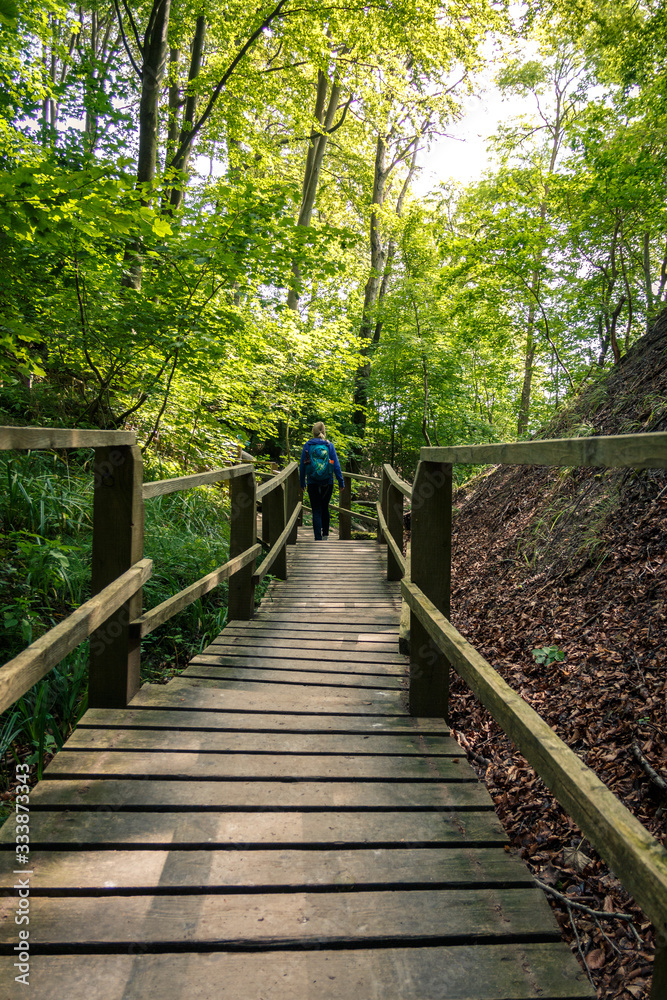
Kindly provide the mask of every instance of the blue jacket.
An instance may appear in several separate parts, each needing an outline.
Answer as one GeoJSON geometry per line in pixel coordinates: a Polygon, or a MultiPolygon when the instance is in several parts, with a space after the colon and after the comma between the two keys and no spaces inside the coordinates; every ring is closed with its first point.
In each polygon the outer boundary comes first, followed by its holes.
{"type": "Polygon", "coordinates": [[[328,447],[330,458],[333,462],[333,466],[330,466],[331,472],[329,483],[333,485],[333,476],[335,475],[341,489],[345,487],[341,467],[333,443],[329,441],[323,441],[320,437],[309,439],[304,445],[301,456],[299,470],[301,488],[303,489],[306,484],[306,475],[308,467],[306,460],[308,453],[309,445],[316,444],[326,443],[328,447]]]}

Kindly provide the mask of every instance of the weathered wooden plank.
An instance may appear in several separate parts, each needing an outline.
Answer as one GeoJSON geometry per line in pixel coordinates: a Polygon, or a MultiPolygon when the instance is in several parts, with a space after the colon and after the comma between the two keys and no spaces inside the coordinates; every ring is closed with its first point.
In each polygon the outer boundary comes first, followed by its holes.
{"type": "Polygon", "coordinates": [[[488,444],[468,446],[422,448],[420,454],[423,461],[475,464],[521,464],[563,466],[653,468],[663,468],[667,466],[667,432],[648,433],[563,439],[541,440],[501,444],[488,444]]]}
{"type": "MultiPolygon", "coordinates": [[[[277,639],[308,639],[309,635],[322,633],[323,627],[320,622],[306,621],[293,623],[265,618],[256,618],[250,622],[244,623],[229,622],[218,638],[222,639],[228,636],[254,636],[269,637],[273,636],[277,639]]],[[[397,630],[395,625],[374,625],[362,622],[358,623],[327,623],[326,634],[333,639],[340,641],[379,643],[395,644],[397,630]]]]}
{"type": "MultiPolygon", "coordinates": [[[[387,521],[384,516],[380,502],[378,500],[377,507],[378,521],[384,539],[399,571],[402,577],[405,573],[405,559],[389,528],[387,521]]],[[[389,578],[393,580],[397,578],[393,576],[389,578]]]]}
{"type": "Polygon", "coordinates": [[[399,614],[393,607],[388,614],[371,613],[362,615],[354,612],[339,612],[325,615],[318,613],[316,626],[313,626],[313,616],[297,608],[291,612],[277,611],[270,611],[267,603],[267,610],[258,609],[254,621],[259,627],[264,627],[268,624],[275,624],[276,628],[289,627],[300,628],[304,625],[320,628],[325,625],[329,627],[338,626],[342,629],[347,628],[358,627],[372,631],[377,629],[398,631],[399,614]]]}
{"type": "MultiPolygon", "coordinates": [[[[295,665],[294,661],[250,658],[249,662],[245,665],[240,661],[230,666],[225,666],[215,662],[216,658],[200,657],[184,670],[181,676],[217,679],[228,681],[239,680],[266,684],[279,683],[310,686],[320,685],[371,690],[379,689],[392,690],[403,690],[406,685],[402,673],[371,673],[370,665],[364,663],[352,664],[357,670],[339,670],[318,671],[312,669],[303,669],[304,660],[295,661],[302,669],[298,670],[290,669],[295,665]]],[[[217,660],[226,660],[231,658],[222,657],[217,660]]]]}
{"type": "Polygon", "coordinates": [[[657,927],[667,929],[667,851],[549,726],[500,676],[486,660],[468,643],[415,585],[406,582],[403,587],[406,600],[429,634],[445,652],[450,662],[519,748],[557,798],[657,927]]]}
{"type": "Polygon", "coordinates": [[[477,782],[476,775],[466,760],[458,757],[319,755],[300,755],[289,753],[230,754],[205,752],[193,753],[144,750],[70,750],[64,749],[53,758],[45,772],[49,780],[75,779],[81,776],[144,776],[147,780],[166,778],[173,780],[233,780],[237,779],[270,780],[276,778],[295,780],[358,780],[454,782],[477,782]]]}
{"type": "Polygon", "coordinates": [[[91,430],[31,427],[0,426],[0,450],[29,450],[83,448],[111,446],[130,446],[136,443],[136,432],[112,430],[91,430]]]}
{"type": "Polygon", "coordinates": [[[110,615],[124,605],[127,601],[150,578],[153,562],[149,559],[142,559],[53,628],[34,642],[0,669],[0,711],[4,711],[43,677],[70,652],[107,621],[110,615]]]}
{"type": "MultiPolygon", "coordinates": [[[[132,890],[139,893],[196,887],[217,891],[270,888],[356,890],[364,888],[424,886],[464,889],[468,886],[494,886],[506,888],[533,888],[534,881],[522,860],[501,848],[361,848],[347,850],[336,847],[328,849],[248,849],[244,850],[58,851],[42,850],[31,855],[31,895],[35,897],[54,891],[105,891],[110,897],[115,890],[132,890]]],[[[11,892],[15,880],[13,852],[0,853],[0,887],[11,892]]]]}
{"type": "Polygon", "coordinates": [[[316,714],[321,711],[328,714],[405,715],[406,710],[402,697],[398,692],[375,691],[371,694],[351,689],[343,691],[335,687],[318,687],[311,690],[299,690],[287,685],[281,690],[278,684],[271,685],[269,689],[259,689],[257,684],[240,682],[212,682],[205,679],[188,679],[180,677],[173,680],[167,685],[144,685],[133,700],[132,706],[147,705],[152,707],[170,705],[207,708],[223,708],[233,711],[284,712],[316,714]]]}
{"type": "Polygon", "coordinates": [[[74,809],[147,810],[154,808],[177,810],[209,809],[219,811],[234,809],[265,811],[275,809],[299,810],[312,809],[387,809],[393,812],[405,809],[429,809],[463,811],[493,809],[493,804],[488,792],[482,785],[469,783],[441,784],[433,783],[340,781],[336,782],[317,782],[255,781],[251,782],[139,780],[113,778],[102,780],[91,779],[43,781],[31,792],[31,810],[58,808],[74,809]]]}
{"type": "Polygon", "coordinates": [[[129,707],[125,710],[101,709],[88,709],[77,728],[77,732],[88,727],[96,728],[106,726],[122,729],[127,728],[143,727],[172,730],[175,734],[180,731],[193,729],[205,731],[216,730],[233,733],[237,736],[244,733],[276,733],[349,734],[396,737],[405,735],[447,737],[447,744],[455,748],[459,746],[449,735],[449,728],[442,720],[418,719],[408,716],[369,717],[363,714],[356,715],[273,713],[233,712],[224,710],[188,709],[176,705],[153,708],[129,707]]]}
{"type": "MultiPolygon", "coordinates": [[[[139,940],[135,949],[124,949],[122,954],[97,956],[86,961],[96,982],[104,984],[103,1000],[163,997],[167,1000],[210,1000],[215,996],[230,1000],[292,1000],[315,996],[320,1000],[341,1000],[354,997],[377,1000],[529,1000],[577,1000],[594,996],[584,973],[563,943],[453,946],[338,950],[323,949],[252,953],[144,954],[139,940]]],[[[30,981],[31,993],[43,1000],[91,1000],[90,978],[81,976],[81,955],[64,956],[42,956],[33,965],[30,981]]],[[[0,974],[8,985],[8,1000],[23,1000],[26,987],[14,982],[13,956],[0,959],[0,974]]]]}
{"type": "Polygon", "coordinates": [[[397,632],[395,628],[380,628],[374,631],[342,625],[324,629],[319,623],[306,623],[300,628],[296,626],[292,628],[284,623],[270,623],[253,621],[248,623],[248,627],[228,625],[215,641],[220,644],[224,642],[239,645],[270,641],[282,647],[286,646],[289,640],[294,640],[311,648],[351,648],[356,645],[361,649],[372,651],[396,651],[397,632]]]}
{"type": "Polygon", "coordinates": [[[274,658],[322,663],[329,661],[336,663],[389,664],[402,668],[407,668],[407,658],[396,651],[383,651],[367,650],[360,644],[346,644],[333,641],[330,648],[310,646],[306,641],[298,645],[295,641],[274,645],[264,644],[259,642],[244,644],[230,643],[216,640],[192,660],[200,663],[203,656],[210,662],[217,658],[239,662],[249,659],[270,659],[274,658]]]}
{"type": "Polygon", "coordinates": [[[240,476],[247,475],[252,466],[244,465],[237,465],[227,468],[223,468],[211,471],[163,480],[144,483],[142,493],[145,500],[179,491],[230,480],[240,476]]]}
{"type": "Polygon", "coordinates": [[[142,637],[148,634],[186,607],[207,593],[245,567],[254,563],[255,559],[261,554],[261,546],[256,544],[184,589],[133,621],[130,626],[137,627],[142,637]]]}
{"type": "Polygon", "coordinates": [[[166,724],[164,729],[142,728],[77,728],[65,745],[65,749],[93,749],[116,748],[128,750],[158,750],[249,754],[262,753],[373,755],[439,755],[458,758],[465,757],[463,750],[451,737],[402,733],[386,735],[377,731],[371,735],[357,735],[353,733],[286,733],[262,732],[260,740],[256,731],[238,732],[211,729],[203,730],[175,730],[166,724]]]}
{"type": "MultiPolygon", "coordinates": [[[[31,818],[31,849],[60,845],[84,846],[109,844],[150,847],[185,845],[198,845],[202,851],[214,847],[288,846],[297,847],[304,844],[401,847],[420,844],[469,846],[476,845],[501,846],[506,842],[506,836],[494,812],[331,812],[233,812],[229,813],[111,812],[107,811],[75,812],[34,812],[31,818]]],[[[16,820],[9,818],[0,830],[0,843],[14,845],[16,820]]]]}
{"type": "MultiPolygon", "coordinates": [[[[184,896],[180,895],[119,897],[112,904],[89,898],[39,900],[39,917],[31,936],[31,946],[83,944],[91,948],[113,944],[127,945],[136,942],[202,946],[222,950],[225,946],[287,948],[368,942],[407,944],[411,941],[431,941],[440,945],[465,938],[467,944],[493,940],[500,944],[517,937],[560,940],[560,931],[542,892],[536,889],[492,889],[314,893],[184,896]]],[[[0,943],[14,943],[13,900],[0,901],[0,943]]]]}
{"type": "MultiPolygon", "coordinates": [[[[374,683],[381,678],[407,678],[407,673],[403,664],[365,661],[361,654],[357,654],[357,659],[344,659],[338,660],[331,657],[321,660],[315,655],[311,658],[291,658],[287,655],[281,657],[278,650],[276,656],[266,655],[263,650],[259,650],[257,655],[250,649],[250,656],[230,650],[229,655],[201,654],[189,664],[193,668],[201,666],[252,671],[275,670],[292,672],[299,675],[304,683],[326,683],[326,678],[315,676],[321,674],[330,675],[330,683],[337,685],[341,676],[351,683],[356,675],[362,684],[364,676],[374,683]],[[310,682],[307,675],[312,675],[310,682]]],[[[240,675],[240,679],[250,679],[251,673],[240,675]]],[[[182,676],[189,676],[197,671],[193,669],[188,675],[185,670],[182,676]]],[[[392,679],[389,686],[396,687],[392,679]]],[[[271,681],[276,679],[267,676],[267,680],[271,681]]]]}

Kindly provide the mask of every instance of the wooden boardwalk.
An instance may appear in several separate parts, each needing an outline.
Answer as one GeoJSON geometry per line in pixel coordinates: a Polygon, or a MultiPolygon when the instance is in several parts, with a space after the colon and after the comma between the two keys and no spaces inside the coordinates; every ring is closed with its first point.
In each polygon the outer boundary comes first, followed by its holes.
{"type": "Polygon", "coordinates": [[[568,1000],[593,996],[586,978],[563,943],[548,905],[521,860],[509,849],[489,797],[442,721],[412,719],[405,710],[406,658],[398,654],[399,585],[384,580],[385,551],[374,542],[311,542],[309,530],[301,528],[299,544],[289,552],[289,580],[272,584],[254,620],[233,623],[169,685],[145,685],[126,710],[90,710],[30,797],[30,986],[14,983],[17,903],[13,819],[1,831],[4,897],[1,903],[0,997],[48,1000],[372,1000],[568,1000]]]}

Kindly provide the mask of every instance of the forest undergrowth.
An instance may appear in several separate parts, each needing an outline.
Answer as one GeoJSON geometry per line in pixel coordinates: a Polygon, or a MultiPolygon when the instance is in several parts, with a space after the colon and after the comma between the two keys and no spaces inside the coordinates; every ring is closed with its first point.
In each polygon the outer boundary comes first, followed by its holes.
{"type": "MultiPolygon", "coordinates": [[[[667,797],[642,764],[646,762],[667,781],[667,531],[667,470],[642,471],[508,467],[481,474],[455,493],[452,620],[459,630],[614,792],[658,840],[664,843],[667,797]]],[[[505,828],[538,879],[561,895],[549,897],[561,928],[595,986],[598,997],[607,1000],[648,1000],[654,948],[650,923],[523,758],[459,678],[452,675],[450,724],[491,793],[505,828]],[[616,917],[616,913],[631,914],[632,922],[616,917]]],[[[667,319],[631,350],[621,364],[551,423],[544,437],[564,437],[583,432],[608,434],[667,430],[667,319]]]]}

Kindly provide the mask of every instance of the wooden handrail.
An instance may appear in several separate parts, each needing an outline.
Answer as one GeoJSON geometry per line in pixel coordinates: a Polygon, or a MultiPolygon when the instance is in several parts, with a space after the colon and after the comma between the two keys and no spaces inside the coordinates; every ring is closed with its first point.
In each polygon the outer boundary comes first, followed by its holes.
{"type": "MultiPolygon", "coordinates": [[[[34,642],[0,669],[0,712],[4,711],[56,666],[62,659],[95,631],[134,594],[140,589],[150,577],[153,563],[151,559],[142,559],[93,597],[80,606],[65,619],[34,642]]],[[[95,641],[104,643],[104,635],[98,635],[95,641]]]]}
{"type": "Polygon", "coordinates": [[[401,588],[406,602],[453,667],[519,748],[522,753],[653,922],[663,933],[667,928],[667,851],[645,828],[597,776],[554,732],[550,726],[511,688],[477,650],[469,644],[415,584],[404,580],[401,588]]]}
{"type": "Polygon", "coordinates": [[[255,585],[261,582],[287,543],[290,535],[297,522],[302,505],[299,501],[296,506],[284,529],[276,540],[265,558],[253,575],[253,582],[255,585]]]}
{"type": "Polygon", "coordinates": [[[359,474],[354,473],[345,471],[342,474],[344,478],[348,478],[363,481],[382,483],[381,477],[376,477],[359,474]]]}
{"type": "Polygon", "coordinates": [[[242,465],[238,465],[186,476],[144,483],[142,489],[142,496],[144,500],[196,487],[233,479],[246,474],[250,465],[247,463],[242,465]]]}
{"type": "Polygon", "coordinates": [[[337,509],[339,513],[344,513],[348,514],[353,518],[357,518],[363,520],[368,521],[372,523],[377,524],[377,517],[359,512],[350,509],[339,507],[337,509]]]}
{"type": "Polygon", "coordinates": [[[222,582],[255,560],[261,553],[261,545],[258,543],[214,570],[152,609],[130,623],[131,627],[138,630],[140,637],[145,636],[199,598],[212,590],[222,582]]]}
{"type": "Polygon", "coordinates": [[[129,445],[135,444],[136,436],[134,432],[114,430],[75,429],[30,427],[0,426],[0,450],[31,450],[70,449],[108,446],[129,445]]]}
{"type": "Polygon", "coordinates": [[[387,463],[384,463],[383,468],[391,484],[409,499],[411,498],[413,489],[411,485],[399,477],[391,465],[387,463]]]}
{"type": "Polygon", "coordinates": [[[390,531],[382,509],[381,502],[376,502],[377,517],[377,521],[383,534],[386,543],[401,571],[404,576],[406,568],[406,561],[399,547],[393,537],[390,531]]]}
{"type": "Polygon", "coordinates": [[[263,497],[283,484],[287,478],[298,466],[296,462],[291,462],[286,468],[282,470],[265,483],[258,487],[256,493],[257,501],[263,497]]]}
{"type": "Polygon", "coordinates": [[[567,467],[573,466],[646,469],[667,467],[667,432],[653,433],[538,440],[523,442],[462,446],[422,448],[420,454],[422,461],[468,464],[522,464],[567,467]]]}

